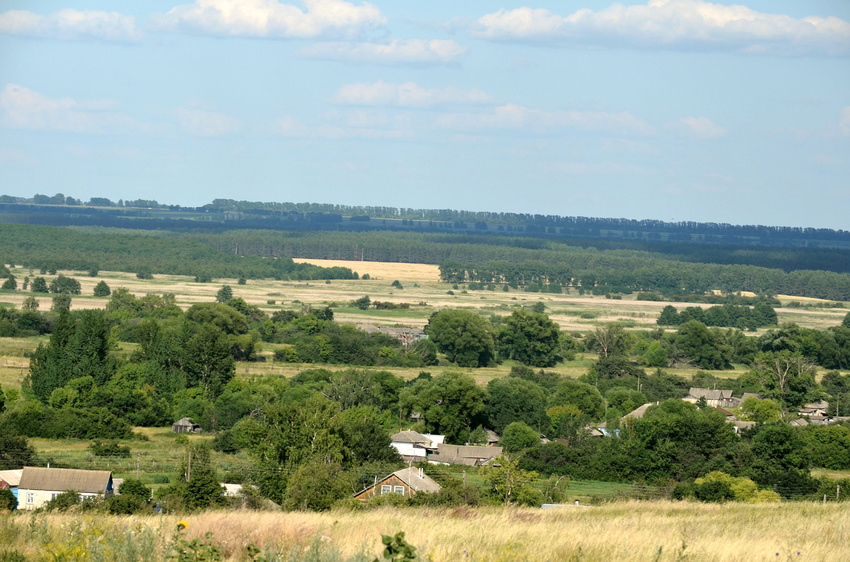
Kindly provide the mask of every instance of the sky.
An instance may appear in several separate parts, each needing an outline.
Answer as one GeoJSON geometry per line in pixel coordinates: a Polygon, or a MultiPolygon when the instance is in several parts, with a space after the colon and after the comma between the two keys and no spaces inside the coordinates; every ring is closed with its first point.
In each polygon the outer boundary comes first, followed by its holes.
{"type": "Polygon", "coordinates": [[[740,3],[694,0],[603,1],[355,0],[157,0],[112,2],[93,0],[0,1],[0,193],[25,197],[61,193],[78,198],[154,199],[162,203],[199,206],[217,199],[362,205],[850,229],[850,0],[744,0],[740,3]]]}

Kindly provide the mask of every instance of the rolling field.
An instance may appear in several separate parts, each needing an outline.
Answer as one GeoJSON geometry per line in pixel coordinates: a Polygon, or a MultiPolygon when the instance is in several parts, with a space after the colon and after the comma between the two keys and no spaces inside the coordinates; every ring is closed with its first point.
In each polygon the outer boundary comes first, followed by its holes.
{"type": "MultiPolygon", "coordinates": [[[[434,312],[448,308],[474,310],[488,316],[507,316],[513,308],[543,303],[547,314],[566,331],[585,332],[604,322],[619,322],[628,329],[643,330],[657,328],[656,320],[666,302],[637,301],[633,295],[626,295],[620,300],[591,295],[530,293],[519,291],[467,291],[439,282],[439,268],[435,265],[327,260],[297,260],[324,266],[344,266],[371,277],[367,280],[298,281],[249,280],[246,285],[238,285],[236,279],[216,279],[214,283],[196,283],[187,276],[156,275],[153,280],[138,280],[133,273],[101,272],[94,278],[83,272],[67,271],[60,272],[79,280],[83,295],[73,297],[72,308],[103,308],[109,300],[90,296],[96,284],[103,279],[113,290],[123,286],[138,297],[151,293],[173,293],[179,306],[185,309],[195,303],[212,301],[223,284],[230,284],[234,295],[270,313],[282,309],[299,310],[306,305],[317,307],[332,306],[336,321],[353,324],[423,327],[434,312]],[[365,295],[374,300],[410,304],[410,308],[402,310],[360,310],[351,306],[349,302],[365,295]],[[402,284],[403,290],[390,286],[396,279],[402,284]]],[[[28,368],[27,354],[37,347],[38,340],[0,338],[0,384],[5,388],[20,388],[21,373],[28,368]]],[[[847,308],[781,308],[777,310],[780,322],[795,322],[801,326],[821,329],[841,324],[847,308]]],[[[240,363],[237,370],[238,375],[272,375],[291,376],[312,365],[273,362],[274,344],[265,344],[262,353],[266,362],[240,363]]],[[[578,377],[586,372],[595,357],[580,355],[575,361],[563,363],[549,369],[563,376],[578,377]]],[[[482,384],[508,373],[513,363],[507,362],[491,369],[463,369],[482,384]]],[[[16,291],[0,293],[0,302],[19,308],[24,298],[32,293],[16,291]]],[[[795,301],[805,306],[826,302],[797,297],[779,296],[783,304],[795,301]]],[[[414,378],[420,369],[389,369],[404,378],[414,378]]],[[[736,377],[745,372],[743,368],[713,373],[721,377],[736,377]]],[[[38,296],[41,311],[50,309],[50,296],[38,296]]],[[[669,369],[689,378],[697,369],[669,369]]],[[[18,267],[12,271],[20,280],[31,273],[18,267]]],[[[430,367],[434,375],[450,367],[430,367]]],[[[690,304],[675,303],[679,310],[690,304]]]]}

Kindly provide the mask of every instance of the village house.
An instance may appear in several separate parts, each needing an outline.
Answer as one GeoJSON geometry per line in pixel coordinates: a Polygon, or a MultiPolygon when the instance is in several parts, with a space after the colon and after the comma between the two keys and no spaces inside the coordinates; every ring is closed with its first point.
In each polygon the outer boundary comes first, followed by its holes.
{"type": "Polygon", "coordinates": [[[734,408],[740,406],[741,400],[732,396],[733,390],[722,390],[691,387],[688,394],[683,400],[695,404],[703,397],[707,405],[716,408],[734,408]]]}
{"type": "Polygon", "coordinates": [[[440,443],[437,448],[437,452],[428,456],[428,462],[434,464],[455,465],[478,466],[484,465],[501,454],[503,449],[497,446],[485,446],[453,445],[440,443]]]}
{"type": "Polygon", "coordinates": [[[111,471],[52,468],[24,467],[18,489],[18,509],[27,510],[33,510],[39,508],[62,493],[73,490],[80,494],[81,498],[90,498],[99,497],[108,498],[112,496],[114,491],[111,471]]]}
{"type": "Polygon", "coordinates": [[[407,430],[394,434],[391,438],[391,444],[406,461],[416,461],[423,460],[432,454],[436,453],[438,449],[438,445],[444,442],[445,437],[441,435],[421,434],[415,431],[407,430]]]}
{"type": "Polygon", "coordinates": [[[424,473],[423,469],[419,468],[408,467],[397,471],[377,481],[354,496],[355,500],[365,501],[371,498],[386,494],[398,494],[409,498],[419,493],[432,493],[437,492],[441,489],[440,485],[424,473]]]}

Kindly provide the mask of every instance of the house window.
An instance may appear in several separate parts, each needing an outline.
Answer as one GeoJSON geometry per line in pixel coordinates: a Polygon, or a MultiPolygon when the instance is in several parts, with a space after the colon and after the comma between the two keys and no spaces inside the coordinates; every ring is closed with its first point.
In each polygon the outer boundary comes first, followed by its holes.
{"type": "Polygon", "coordinates": [[[34,504],[34,493],[27,493],[26,498],[26,503],[29,504],[34,504]]]}
{"type": "Polygon", "coordinates": [[[51,500],[57,499],[55,498],[60,494],[58,493],[55,492],[51,493],[51,500]]]}
{"type": "Polygon", "coordinates": [[[405,490],[404,486],[395,486],[394,488],[394,492],[397,494],[403,495],[405,494],[405,490]]]}
{"type": "Polygon", "coordinates": [[[392,493],[392,486],[390,485],[382,485],[381,488],[381,495],[386,494],[392,493]]]}

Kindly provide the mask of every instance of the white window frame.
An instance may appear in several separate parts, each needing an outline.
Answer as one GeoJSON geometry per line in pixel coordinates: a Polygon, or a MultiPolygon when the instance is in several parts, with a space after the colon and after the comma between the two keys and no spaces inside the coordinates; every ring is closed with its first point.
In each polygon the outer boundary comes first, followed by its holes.
{"type": "Polygon", "coordinates": [[[29,505],[34,504],[34,498],[35,494],[29,491],[26,495],[26,503],[29,505]]]}
{"type": "Polygon", "coordinates": [[[405,490],[404,486],[400,486],[396,485],[398,486],[394,486],[394,493],[399,494],[403,496],[405,495],[405,490]]]}
{"type": "Polygon", "coordinates": [[[381,485],[381,495],[388,494],[392,493],[392,485],[381,485]]]}

